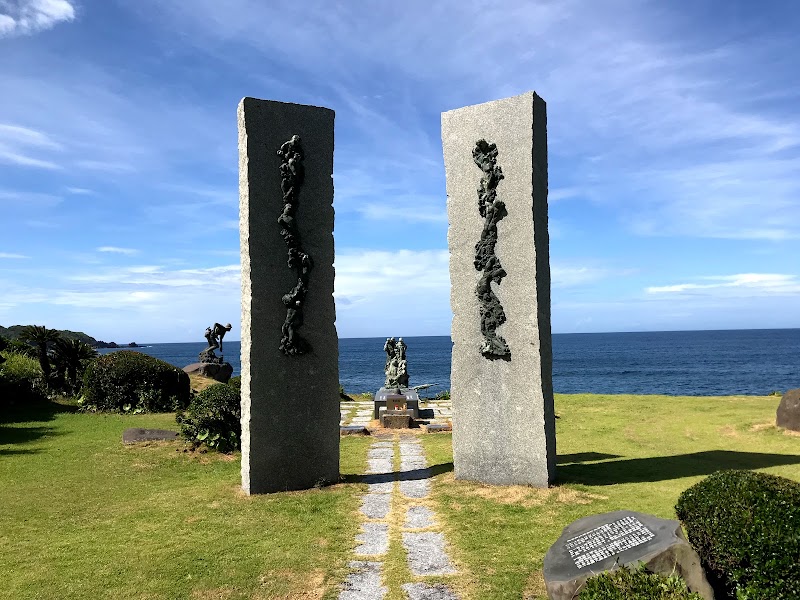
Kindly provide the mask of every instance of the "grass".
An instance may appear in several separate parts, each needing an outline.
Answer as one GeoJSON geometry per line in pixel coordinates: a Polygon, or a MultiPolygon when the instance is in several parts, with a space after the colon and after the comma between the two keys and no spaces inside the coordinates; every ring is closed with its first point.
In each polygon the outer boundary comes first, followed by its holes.
{"type": "MultiPolygon", "coordinates": [[[[102,415],[78,413],[70,404],[53,404],[0,416],[0,599],[64,598],[148,599],[335,598],[347,572],[360,522],[358,509],[365,486],[354,477],[327,489],[249,497],[239,491],[239,456],[185,452],[181,442],[122,446],[120,437],[125,427],[175,428],[173,415],[102,415]]],[[[546,598],[541,571],[543,555],[568,523],[585,515],[626,508],[674,519],[674,505],[681,491],[718,469],[748,467],[800,481],[800,437],[774,428],[777,397],[695,398],[645,396],[556,395],[559,466],[557,485],[545,491],[521,486],[493,487],[453,479],[450,434],[421,435],[434,476],[431,504],[442,521],[459,574],[445,579],[465,598],[546,598]]],[[[342,474],[363,474],[370,438],[347,436],[341,439],[342,474]]],[[[400,598],[399,583],[410,580],[398,542],[399,529],[392,525],[393,545],[384,565],[391,599],[400,598]]]]}
{"type": "Polygon", "coordinates": [[[556,395],[558,463],[556,485],[544,491],[522,486],[496,487],[453,480],[451,436],[444,433],[422,437],[429,463],[443,473],[434,478],[434,492],[440,516],[445,520],[453,554],[462,569],[456,584],[471,598],[524,598],[542,600],[546,598],[542,569],[544,554],[568,523],[587,515],[625,509],[650,513],[663,518],[675,518],[674,506],[681,492],[718,469],[755,469],[800,481],[800,436],[774,428],[778,397],[732,397],[710,398],[643,396],[556,395]]]}

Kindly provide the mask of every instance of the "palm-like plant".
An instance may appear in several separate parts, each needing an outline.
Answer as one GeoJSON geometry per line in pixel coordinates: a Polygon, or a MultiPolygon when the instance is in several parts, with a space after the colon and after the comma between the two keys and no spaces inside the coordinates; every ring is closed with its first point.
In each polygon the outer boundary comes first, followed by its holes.
{"type": "Polygon", "coordinates": [[[98,354],[96,350],[87,344],[77,339],[71,339],[59,338],[55,340],[54,347],[53,359],[56,364],[59,371],[65,374],[66,382],[70,390],[74,391],[77,385],[78,376],[81,373],[86,362],[97,357],[98,354]]]}
{"type": "Polygon", "coordinates": [[[49,329],[44,326],[34,325],[25,327],[21,333],[20,338],[27,342],[35,345],[37,349],[37,356],[44,375],[45,381],[49,381],[50,373],[51,369],[48,354],[48,344],[57,340],[60,336],[59,332],[53,329],[49,329]]]}

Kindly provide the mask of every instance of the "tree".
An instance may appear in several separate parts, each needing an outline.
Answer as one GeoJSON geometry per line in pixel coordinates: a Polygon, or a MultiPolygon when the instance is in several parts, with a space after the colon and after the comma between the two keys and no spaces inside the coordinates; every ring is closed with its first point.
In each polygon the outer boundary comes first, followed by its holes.
{"type": "Polygon", "coordinates": [[[87,362],[97,357],[98,355],[97,351],[87,344],[77,339],[57,338],[54,343],[53,360],[59,372],[64,374],[67,386],[70,392],[74,392],[77,386],[78,379],[84,369],[87,362]]]}
{"type": "Polygon", "coordinates": [[[45,382],[49,382],[51,369],[48,354],[48,344],[60,338],[59,331],[52,329],[48,329],[44,326],[34,325],[24,327],[20,338],[36,346],[37,350],[37,357],[41,366],[44,376],[45,382]]]}

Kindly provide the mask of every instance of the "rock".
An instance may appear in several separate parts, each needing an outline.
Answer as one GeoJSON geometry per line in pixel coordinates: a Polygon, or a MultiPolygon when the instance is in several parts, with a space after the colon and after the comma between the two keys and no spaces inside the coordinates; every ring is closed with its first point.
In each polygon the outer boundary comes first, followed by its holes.
{"type": "Polygon", "coordinates": [[[173,441],[177,439],[180,433],[168,430],[133,428],[124,429],[122,440],[123,444],[130,444],[147,441],[173,441]]]}
{"type": "Polygon", "coordinates": [[[231,377],[233,372],[233,368],[231,364],[226,362],[221,364],[211,363],[193,363],[183,368],[183,371],[189,374],[195,373],[206,377],[214,379],[222,383],[227,383],[231,377]]]}
{"type": "Polygon", "coordinates": [[[776,426],[795,431],[800,431],[800,389],[793,389],[787,391],[783,396],[776,412],[776,426]]]}
{"type": "Polygon", "coordinates": [[[612,569],[616,566],[635,566],[642,561],[649,571],[665,575],[678,574],[686,583],[689,590],[698,593],[707,600],[713,600],[714,596],[701,565],[699,556],[684,537],[679,521],[663,519],[650,515],[632,511],[625,510],[589,516],[578,520],[565,527],[561,536],[549,549],[544,558],[544,576],[549,600],[572,600],[585,581],[593,575],[612,569]]]}
{"type": "Polygon", "coordinates": [[[366,427],[359,425],[350,425],[346,426],[340,426],[340,436],[353,435],[370,435],[369,431],[366,427]]]}
{"type": "Polygon", "coordinates": [[[422,429],[427,433],[448,432],[452,431],[452,427],[450,424],[436,423],[422,425],[422,429]]]}

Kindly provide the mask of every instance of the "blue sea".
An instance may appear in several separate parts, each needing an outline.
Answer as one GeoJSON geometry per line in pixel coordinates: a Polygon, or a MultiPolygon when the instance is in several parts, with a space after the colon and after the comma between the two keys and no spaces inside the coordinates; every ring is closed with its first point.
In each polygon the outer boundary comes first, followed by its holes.
{"type": "MultiPolygon", "coordinates": [[[[712,395],[763,395],[800,386],[800,329],[752,330],[563,334],[553,334],[553,384],[556,393],[658,394],[707,396],[712,395]]],[[[346,338],[339,341],[340,365],[340,381],[347,393],[373,392],[382,385],[385,356],[383,349],[385,338],[346,338]]],[[[446,336],[404,338],[408,346],[407,355],[411,385],[435,384],[422,394],[429,396],[450,388],[451,340],[446,336]]],[[[200,343],[166,343],[145,345],[137,350],[182,367],[194,362],[207,344],[200,343]]],[[[232,364],[236,375],[240,373],[240,342],[224,341],[225,359],[232,364]]]]}

